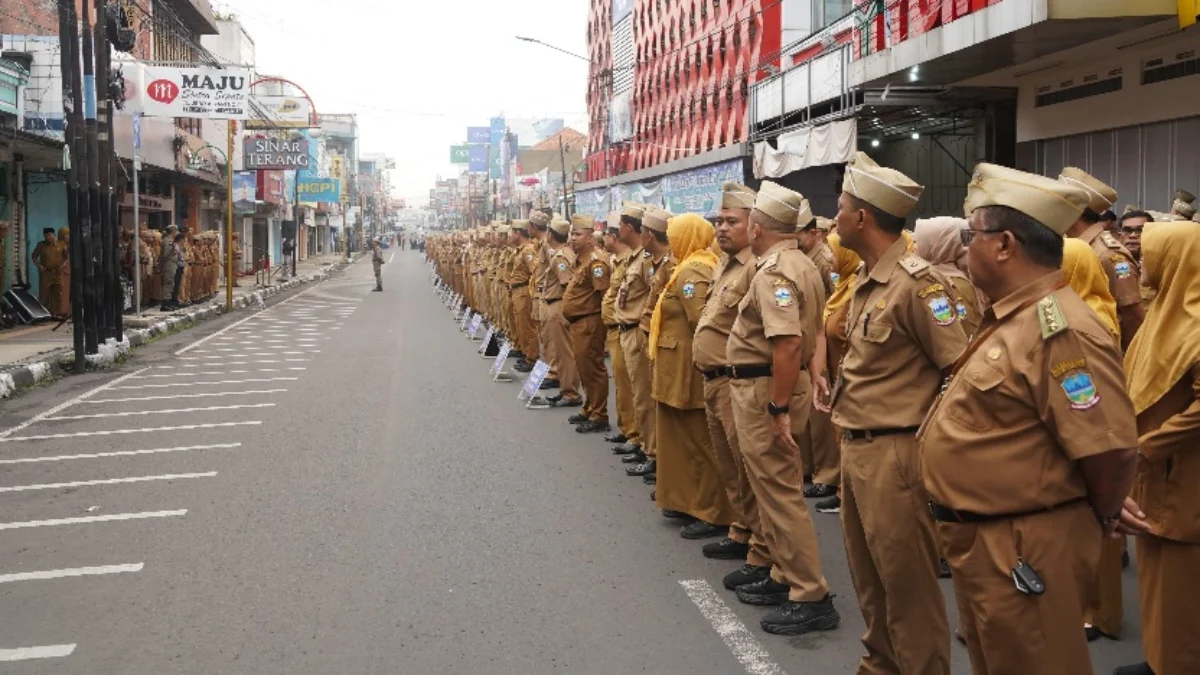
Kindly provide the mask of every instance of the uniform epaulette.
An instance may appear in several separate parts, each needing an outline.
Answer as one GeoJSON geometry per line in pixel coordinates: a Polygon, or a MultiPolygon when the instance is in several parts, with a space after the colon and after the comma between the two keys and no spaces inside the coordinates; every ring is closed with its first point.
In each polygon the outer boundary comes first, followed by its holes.
{"type": "Polygon", "coordinates": [[[760,261],[759,268],[766,269],[774,268],[778,264],[779,254],[780,253],[776,252],[760,261]]]}
{"type": "Polygon", "coordinates": [[[920,257],[910,254],[906,254],[900,260],[900,266],[908,273],[915,278],[920,278],[929,270],[930,264],[920,257]]]}
{"type": "Polygon", "coordinates": [[[1105,231],[1100,234],[1101,239],[1106,246],[1111,249],[1121,249],[1122,247],[1121,243],[1108,231],[1105,231]]]}
{"type": "Polygon", "coordinates": [[[1061,307],[1055,296],[1051,293],[1037,302],[1037,310],[1041,331],[1042,339],[1046,340],[1067,330],[1069,326],[1061,307]]]}

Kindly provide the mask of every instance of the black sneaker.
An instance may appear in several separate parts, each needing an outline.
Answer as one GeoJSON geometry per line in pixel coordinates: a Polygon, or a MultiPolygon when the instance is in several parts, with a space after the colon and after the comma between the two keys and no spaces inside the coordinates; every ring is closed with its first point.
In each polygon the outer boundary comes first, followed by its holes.
{"type": "Polygon", "coordinates": [[[690,520],[693,518],[685,513],[677,511],[665,509],[661,511],[664,518],[675,520],[690,520]]]}
{"type": "Polygon", "coordinates": [[[627,464],[640,464],[646,462],[648,458],[639,447],[636,452],[628,454],[622,457],[621,462],[627,464]]]}
{"type": "Polygon", "coordinates": [[[581,434],[590,433],[596,433],[607,432],[611,430],[609,423],[596,420],[590,420],[581,424],[576,427],[576,432],[581,434]]]}
{"type": "Polygon", "coordinates": [[[746,563],[742,565],[739,569],[726,575],[723,579],[723,584],[726,589],[735,591],[738,587],[754,583],[769,578],[771,568],[767,567],[757,566],[746,563]]]}
{"type": "Polygon", "coordinates": [[[815,499],[826,499],[832,497],[837,496],[838,490],[836,486],[821,484],[814,484],[803,489],[804,498],[815,499]]]}
{"type": "Polygon", "coordinates": [[[641,448],[640,446],[628,443],[623,443],[623,444],[615,446],[612,449],[613,454],[618,455],[633,455],[641,452],[641,448]]]}
{"type": "Polygon", "coordinates": [[[948,579],[952,577],[952,573],[947,561],[944,559],[939,559],[938,578],[943,579],[948,579]]]}
{"type": "Polygon", "coordinates": [[[560,396],[555,397],[551,397],[550,400],[552,407],[560,408],[575,407],[579,407],[583,405],[583,398],[571,399],[560,396]]]}
{"type": "Polygon", "coordinates": [[[840,624],[840,617],[832,603],[832,595],[827,594],[820,602],[786,602],[763,618],[760,623],[764,631],[773,634],[794,636],[816,631],[834,630],[840,624]]]}
{"type": "Polygon", "coordinates": [[[1113,675],[1155,675],[1154,671],[1151,668],[1145,661],[1143,663],[1118,667],[1113,671],[1113,675]]]}
{"type": "Polygon", "coordinates": [[[656,470],[656,461],[652,459],[648,459],[626,470],[627,475],[631,477],[638,476],[643,476],[654,473],[656,470]]]}
{"type": "Polygon", "coordinates": [[[829,499],[816,503],[816,509],[819,513],[832,514],[840,513],[841,505],[841,499],[837,495],[829,499]]]}
{"type": "Polygon", "coordinates": [[[580,413],[582,414],[575,414],[568,418],[568,422],[572,424],[581,424],[590,420],[590,416],[580,413]]]}
{"type": "Polygon", "coordinates": [[[770,606],[781,605],[788,602],[790,587],[775,581],[768,576],[756,582],[736,587],[736,595],[742,603],[758,606],[770,606]]]}
{"type": "Polygon", "coordinates": [[[540,390],[545,390],[556,389],[560,388],[560,382],[557,380],[544,380],[540,386],[540,390]]]}
{"type": "Polygon", "coordinates": [[[721,527],[698,519],[693,522],[681,528],[680,535],[683,539],[696,540],[720,536],[728,529],[721,527]]]}
{"type": "Polygon", "coordinates": [[[707,544],[702,547],[702,553],[706,558],[715,559],[744,560],[749,552],[749,545],[744,543],[737,542],[727,537],[721,541],[707,544]]]}
{"type": "Polygon", "coordinates": [[[605,441],[611,443],[620,445],[628,443],[628,439],[623,433],[617,432],[619,433],[607,435],[605,438],[605,441]]]}
{"type": "Polygon", "coordinates": [[[513,368],[518,372],[527,373],[532,371],[534,367],[534,364],[527,362],[521,362],[514,365],[513,368]]]}
{"type": "Polygon", "coordinates": [[[644,484],[653,486],[656,485],[656,473],[651,472],[642,476],[644,484]]]}

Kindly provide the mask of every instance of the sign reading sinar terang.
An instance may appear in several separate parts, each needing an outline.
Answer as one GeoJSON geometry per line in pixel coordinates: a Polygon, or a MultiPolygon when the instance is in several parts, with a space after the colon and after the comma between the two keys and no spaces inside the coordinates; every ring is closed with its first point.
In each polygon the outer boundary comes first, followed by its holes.
{"type": "Polygon", "coordinates": [[[307,139],[299,135],[286,139],[262,138],[244,138],[244,168],[262,170],[295,170],[310,167],[310,158],[307,139]]]}

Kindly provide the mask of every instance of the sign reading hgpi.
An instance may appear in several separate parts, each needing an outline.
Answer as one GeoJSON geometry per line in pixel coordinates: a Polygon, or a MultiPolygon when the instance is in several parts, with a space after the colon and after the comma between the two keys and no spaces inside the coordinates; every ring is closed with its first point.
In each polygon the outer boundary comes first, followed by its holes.
{"type": "Polygon", "coordinates": [[[308,168],[310,164],[310,158],[307,138],[296,136],[288,139],[252,138],[244,139],[244,168],[263,170],[294,170],[308,168]]]}

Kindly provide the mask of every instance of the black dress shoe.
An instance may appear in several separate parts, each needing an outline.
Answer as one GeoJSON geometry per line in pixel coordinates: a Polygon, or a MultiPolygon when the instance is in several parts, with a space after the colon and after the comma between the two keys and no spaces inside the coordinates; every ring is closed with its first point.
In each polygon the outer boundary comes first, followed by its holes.
{"type": "Polygon", "coordinates": [[[1128,551],[1124,551],[1122,554],[1122,560],[1121,558],[1122,566],[1123,570],[1128,568],[1130,564],[1130,555],[1128,551]]]}
{"type": "Polygon", "coordinates": [[[643,482],[647,485],[656,485],[656,473],[649,473],[642,476],[643,482]]]}
{"type": "Polygon", "coordinates": [[[550,396],[545,399],[552,405],[556,403],[564,397],[560,394],[550,396]]]}
{"type": "Polygon", "coordinates": [[[639,464],[626,470],[627,475],[632,477],[637,476],[642,476],[656,472],[656,461],[652,459],[648,459],[639,464]]]}
{"type": "Polygon", "coordinates": [[[589,421],[591,419],[588,415],[580,413],[581,414],[575,414],[568,418],[569,423],[578,425],[589,421]]]}
{"type": "Polygon", "coordinates": [[[1088,643],[1098,640],[1101,636],[1101,631],[1093,625],[1085,624],[1084,629],[1085,637],[1088,643]]]}
{"type": "Polygon", "coordinates": [[[639,448],[637,452],[626,455],[621,458],[621,462],[627,464],[640,464],[645,462],[648,458],[639,448]]]}
{"type": "Polygon", "coordinates": [[[940,559],[939,561],[938,578],[943,579],[948,579],[952,577],[952,573],[947,561],[944,559],[940,559]]]}
{"type": "Polygon", "coordinates": [[[707,558],[713,559],[744,560],[749,552],[749,545],[744,543],[737,542],[727,537],[721,541],[707,544],[702,547],[702,553],[707,558]]]}
{"type": "Polygon", "coordinates": [[[764,579],[737,587],[736,594],[739,600],[743,603],[758,606],[770,606],[781,605],[788,602],[790,587],[772,580],[769,575],[764,579]]]}
{"type": "Polygon", "coordinates": [[[627,443],[626,443],[612,447],[613,454],[618,455],[633,455],[642,451],[640,446],[627,443]]]}
{"type": "Polygon", "coordinates": [[[683,539],[695,540],[709,538],[718,536],[727,531],[727,528],[720,527],[710,523],[698,519],[693,522],[681,528],[680,535],[683,539]]]}
{"type": "Polygon", "coordinates": [[[656,502],[656,490],[652,490],[650,494],[650,498],[652,502],[656,502]]]}
{"type": "Polygon", "coordinates": [[[815,484],[804,488],[803,492],[805,497],[811,499],[826,499],[837,495],[838,491],[836,486],[820,484],[815,484]]]}
{"type": "Polygon", "coordinates": [[[664,518],[675,520],[692,520],[691,516],[685,513],[677,511],[664,509],[662,512],[664,518]]]}
{"type": "Polygon", "coordinates": [[[551,397],[551,407],[563,408],[576,407],[582,406],[583,402],[582,398],[576,399],[568,399],[561,396],[556,397],[551,397]]]}
{"type": "Polygon", "coordinates": [[[743,565],[737,570],[726,575],[723,579],[723,584],[726,589],[731,590],[735,590],[739,587],[758,582],[769,578],[770,572],[770,567],[755,566],[747,563],[743,565]]]}
{"type": "Polygon", "coordinates": [[[605,438],[605,441],[610,443],[617,444],[625,444],[628,442],[628,438],[622,433],[618,432],[619,433],[607,435],[605,438]]]}
{"type": "Polygon", "coordinates": [[[557,389],[560,388],[560,382],[557,380],[544,380],[539,388],[543,390],[557,389]]]}
{"type": "Polygon", "coordinates": [[[1154,671],[1151,668],[1145,661],[1143,663],[1118,667],[1113,671],[1113,675],[1155,675],[1154,671]]]}
{"type": "Polygon", "coordinates": [[[514,365],[513,368],[518,372],[526,373],[530,372],[534,368],[533,364],[526,362],[522,362],[514,365]]]}
{"type": "Polygon", "coordinates": [[[840,513],[841,505],[842,503],[840,497],[835,495],[829,499],[816,503],[816,509],[819,513],[834,514],[840,513]]]}
{"type": "Polygon", "coordinates": [[[524,353],[518,350],[511,350],[509,354],[510,357],[516,358],[523,362],[527,361],[524,353]]]}
{"type": "Polygon", "coordinates": [[[581,424],[576,427],[576,432],[581,434],[588,433],[596,433],[607,432],[611,430],[609,423],[596,420],[591,420],[581,424]]]}
{"type": "Polygon", "coordinates": [[[786,602],[763,618],[761,624],[763,630],[771,634],[795,636],[815,631],[833,630],[840,624],[840,617],[832,603],[832,595],[828,595],[819,602],[786,602]]]}

